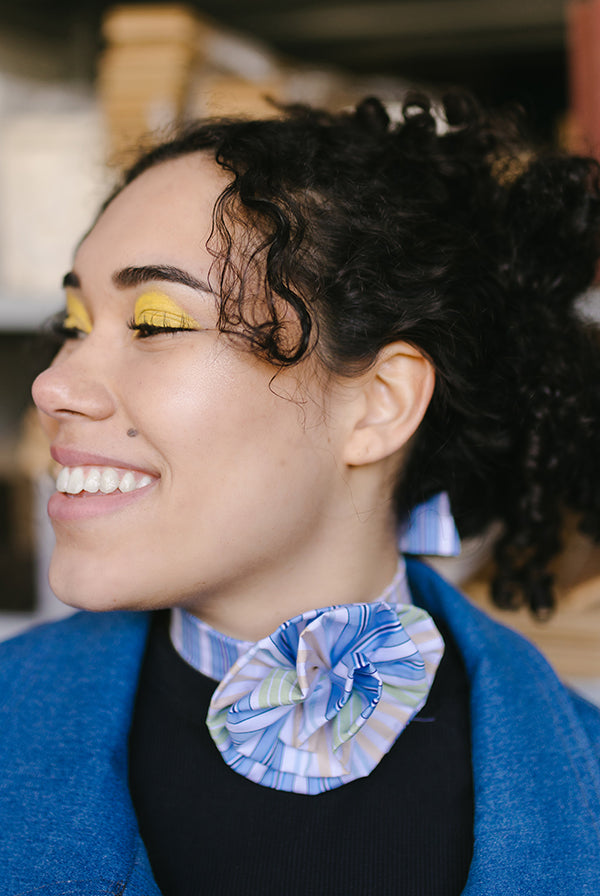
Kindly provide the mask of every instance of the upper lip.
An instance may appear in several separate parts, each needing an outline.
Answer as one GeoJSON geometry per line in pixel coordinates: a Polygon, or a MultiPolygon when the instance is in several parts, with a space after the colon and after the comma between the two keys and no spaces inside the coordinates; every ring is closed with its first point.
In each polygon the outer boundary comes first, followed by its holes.
{"type": "Polygon", "coordinates": [[[50,453],[52,457],[56,462],[65,467],[84,466],[102,466],[125,469],[129,469],[145,473],[157,479],[157,473],[142,465],[119,459],[65,446],[52,445],[50,449],[50,453]]]}

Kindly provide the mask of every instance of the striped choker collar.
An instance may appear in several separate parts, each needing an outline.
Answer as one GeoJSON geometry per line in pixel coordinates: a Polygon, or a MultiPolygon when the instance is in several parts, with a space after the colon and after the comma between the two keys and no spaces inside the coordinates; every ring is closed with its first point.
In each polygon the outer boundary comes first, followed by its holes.
{"type": "Polygon", "coordinates": [[[426,701],[444,649],[443,641],[429,614],[411,604],[403,558],[399,560],[397,574],[377,601],[313,609],[290,619],[270,635],[253,644],[223,635],[181,609],[173,610],[170,629],[171,640],[183,659],[203,674],[220,681],[212,697],[206,721],[213,740],[230,768],[258,785],[313,796],[370,774],[426,701]]]}

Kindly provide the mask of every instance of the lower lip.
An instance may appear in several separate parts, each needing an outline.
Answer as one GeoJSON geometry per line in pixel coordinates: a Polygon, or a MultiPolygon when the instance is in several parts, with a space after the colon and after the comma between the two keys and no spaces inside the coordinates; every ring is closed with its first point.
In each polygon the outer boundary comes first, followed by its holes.
{"type": "Polygon", "coordinates": [[[58,521],[84,520],[116,512],[141,499],[148,494],[155,483],[130,492],[122,493],[117,491],[107,495],[82,493],[78,495],[71,495],[60,492],[55,492],[48,501],[48,514],[51,520],[58,521]]]}

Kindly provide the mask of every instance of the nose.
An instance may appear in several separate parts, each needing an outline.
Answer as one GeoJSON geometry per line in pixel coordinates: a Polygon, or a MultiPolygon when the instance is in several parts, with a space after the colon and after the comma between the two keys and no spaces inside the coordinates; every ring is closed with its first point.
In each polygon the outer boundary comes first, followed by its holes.
{"type": "Polygon", "coordinates": [[[106,379],[106,373],[96,363],[92,364],[85,351],[83,342],[81,348],[72,349],[67,346],[59,354],[53,364],[37,376],[32,386],[32,394],[34,402],[42,415],[60,421],[81,417],[99,421],[108,417],[115,411],[115,401],[106,379]]]}

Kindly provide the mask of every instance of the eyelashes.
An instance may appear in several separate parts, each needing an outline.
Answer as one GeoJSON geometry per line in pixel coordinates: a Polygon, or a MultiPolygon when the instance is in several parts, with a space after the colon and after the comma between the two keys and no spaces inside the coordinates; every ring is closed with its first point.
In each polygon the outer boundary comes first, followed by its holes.
{"type": "Polygon", "coordinates": [[[145,319],[139,320],[135,318],[130,319],[127,325],[129,329],[137,333],[140,338],[146,338],[150,336],[167,333],[173,333],[185,331],[196,331],[200,329],[191,319],[184,315],[180,316],[177,320],[173,315],[168,315],[162,312],[154,312],[150,314],[143,314],[145,319]]]}
{"type": "Polygon", "coordinates": [[[148,303],[148,297],[142,296],[136,303],[133,319],[128,322],[128,328],[138,334],[139,338],[145,338],[163,333],[173,333],[185,331],[195,331],[202,329],[193,318],[180,309],[169,299],[160,295],[152,294],[151,298],[155,298],[155,305],[148,303]]]}
{"type": "Polygon", "coordinates": [[[42,336],[50,338],[51,340],[60,344],[66,340],[83,338],[87,333],[80,328],[69,324],[69,315],[67,310],[62,310],[51,317],[42,325],[41,332],[42,336]]]}
{"type": "Polygon", "coordinates": [[[66,295],[66,308],[51,317],[42,327],[42,335],[51,337],[60,343],[68,339],[74,339],[81,338],[91,333],[93,324],[87,310],[81,300],[67,288],[66,295]]]}
{"type": "Polygon", "coordinates": [[[156,291],[151,291],[140,296],[135,304],[132,329],[142,332],[197,330],[201,329],[200,325],[166,294],[156,291]]]}
{"type": "MultiPolygon", "coordinates": [[[[172,334],[185,331],[198,331],[204,329],[166,294],[154,290],[140,296],[136,302],[133,316],[127,323],[127,327],[141,339],[162,334],[172,334]]],[[[62,342],[72,339],[81,339],[92,332],[92,321],[84,305],[78,297],[67,291],[66,300],[66,309],[51,318],[43,330],[62,342]]]]}
{"type": "MultiPolygon", "coordinates": [[[[155,335],[181,332],[186,331],[197,331],[202,328],[196,325],[191,325],[191,319],[183,316],[176,320],[171,317],[166,317],[162,314],[152,314],[152,320],[138,320],[131,318],[127,323],[128,329],[137,333],[139,338],[145,338],[155,335]]],[[[83,338],[89,333],[80,327],[73,324],[66,310],[57,313],[44,324],[42,330],[44,335],[49,336],[60,342],[83,338]]]]}
{"type": "Polygon", "coordinates": [[[184,331],[196,331],[202,329],[198,323],[182,309],[168,295],[156,291],[152,291],[139,297],[136,301],[133,318],[128,325],[130,329],[138,333],[141,338],[167,332],[172,333],[184,331]]]}

